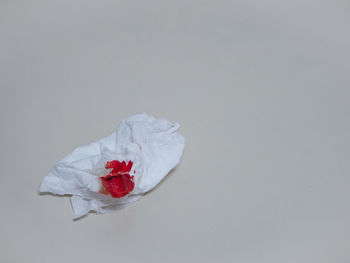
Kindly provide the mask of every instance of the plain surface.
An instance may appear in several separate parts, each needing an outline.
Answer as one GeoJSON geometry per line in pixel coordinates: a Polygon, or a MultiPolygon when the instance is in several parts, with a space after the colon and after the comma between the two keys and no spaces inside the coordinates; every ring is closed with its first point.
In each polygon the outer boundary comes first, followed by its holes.
{"type": "Polygon", "coordinates": [[[299,262],[350,262],[350,194],[349,190],[350,66],[350,6],[348,1],[117,1],[113,0],[89,1],[4,1],[0,2],[1,168],[0,262],[212,262],[299,262]],[[73,149],[111,133],[122,118],[140,111],[179,122],[186,142],[182,163],[156,189],[132,207],[109,215],[90,215],[78,221],[73,221],[69,198],[37,195],[40,182],[54,164],[73,149]]]}

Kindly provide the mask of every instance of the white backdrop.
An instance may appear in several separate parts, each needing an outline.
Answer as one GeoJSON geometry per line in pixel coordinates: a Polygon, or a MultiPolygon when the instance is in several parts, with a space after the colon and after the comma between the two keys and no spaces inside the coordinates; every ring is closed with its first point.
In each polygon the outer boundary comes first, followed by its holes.
{"type": "Polygon", "coordinates": [[[0,232],[1,262],[212,262],[321,263],[350,261],[349,118],[350,4],[346,1],[272,1],[170,1],[60,0],[4,1],[0,1],[0,106],[1,121],[0,232]],[[69,198],[38,195],[38,188],[42,179],[56,162],[75,148],[110,134],[124,116],[144,112],[180,123],[186,142],[182,163],[154,190],[130,208],[108,215],[91,215],[73,222],[69,198]]]}

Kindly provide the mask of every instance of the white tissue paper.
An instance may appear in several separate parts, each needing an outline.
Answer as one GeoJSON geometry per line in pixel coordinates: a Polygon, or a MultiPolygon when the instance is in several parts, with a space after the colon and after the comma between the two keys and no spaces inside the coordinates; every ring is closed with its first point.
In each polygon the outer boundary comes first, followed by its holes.
{"type": "MultiPolygon", "coordinates": [[[[116,131],[100,140],[78,148],[57,163],[43,180],[40,187],[40,192],[48,192],[59,195],[71,195],[71,202],[74,213],[74,218],[82,217],[90,211],[103,214],[123,208],[140,199],[144,194],[153,188],[179,163],[184,147],[184,137],[178,132],[179,124],[171,122],[165,119],[157,119],[146,114],[137,114],[123,120],[116,131]],[[120,198],[113,197],[108,193],[101,191],[103,184],[100,177],[106,176],[111,169],[106,169],[106,163],[115,160],[131,165],[130,173],[133,177],[134,186],[131,192],[120,198]]],[[[126,173],[122,171],[119,175],[126,173]]]]}

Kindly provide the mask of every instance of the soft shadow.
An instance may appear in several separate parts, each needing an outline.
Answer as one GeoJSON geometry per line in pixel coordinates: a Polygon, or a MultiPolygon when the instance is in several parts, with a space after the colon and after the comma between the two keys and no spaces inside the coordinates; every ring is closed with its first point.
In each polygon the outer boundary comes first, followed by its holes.
{"type": "Polygon", "coordinates": [[[41,196],[49,195],[47,196],[61,197],[61,198],[64,197],[69,197],[73,196],[68,194],[62,195],[54,194],[50,192],[40,192],[38,189],[37,194],[41,196]]]}
{"type": "Polygon", "coordinates": [[[80,221],[82,219],[86,217],[91,213],[97,214],[91,211],[89,212],[88,213],[77,218],[73,218],[72,221],[75,222],[80,221]]]}

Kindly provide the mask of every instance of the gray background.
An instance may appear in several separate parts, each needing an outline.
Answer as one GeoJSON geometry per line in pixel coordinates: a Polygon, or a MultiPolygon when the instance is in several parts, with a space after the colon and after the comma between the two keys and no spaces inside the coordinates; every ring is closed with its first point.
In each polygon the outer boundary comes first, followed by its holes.
{"type": "Polygon", "coordinates": [[[29,1],[1,0],[0,5],[1,164],[0,191],[0,232],[1,262],[279,262],[350,262],[349,102],[350,98],[349,83],[350,5],[348,1],[246,1],[134,1],[98,0],[57,1],[37,0],[29,1]],[[37,195],[37,190],[42,179],[56,162],[74,149],[111,133],[122,118],[140,111],[181,123],[186,145],[181,164],[151,193],[131,207],[108,215],[91,215],[73,222],[69,198],[37,195]]]}

